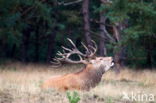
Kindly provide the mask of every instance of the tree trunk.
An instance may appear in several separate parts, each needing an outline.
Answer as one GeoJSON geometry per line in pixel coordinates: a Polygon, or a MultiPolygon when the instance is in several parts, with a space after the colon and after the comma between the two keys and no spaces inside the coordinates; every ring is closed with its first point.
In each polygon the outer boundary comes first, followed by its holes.
{"type": "Polygon", "coordinates": [[[21,58],[22,62],[28,62],[29,60],[28,54],[29,46],[30,40],[29,42],[30,36],[30,34],[32,30],[30,26],[29,28],[23,31],[22,39],[21,50],[21,58]]]}
{"type": "Polygon", "coordinates": [[[52,60],[53,56],[54,52],[55,53],[54,49],[55,51],[54,47],[56,34],[57,28],[58,27],[54,27],[53,31],[49,36],[48,45],[47,58],[47,63],[48,63],[52,60]]]}
{"type": "Polygon", "coordinates": [[[39,60],[39,25],[36,29],[35,36],[35,62],[38,62],[39,60]]]}
{"type": "Polygon", "coordinates": [[[105,31],[104,33],[105,23],[106,18],[103,14],[103,12],[101,12],[100,15],[100,37],[99,50],[99,55],[102,56],[106,56],[107,54],[106,50],[105,39],[103,38],[106,38],[105,31]]]}
{"type": "Polygon", "coordinates": [[[89,18],[90,20],[89,15],[89,0],[83,0],[82,9],[83,14],[84,26],[85,38],[87,46],[92,45],[91,41],[90,30],[90,25],[89,18]]]}
{"type": "Polygon", "coordinates": [[[16,44],[13,44],[13,46],[10,53],[10,58],[15,58],[16,57],[15,54],[16,48],[16,44]]]}
{"type": "MultiPolygon", "coordinates": [[[[52,32],[49,34],[48,39],[48,47],[46,61],[47,63],[51,63],[49,62],[52,61],[53,56],[54,58],[55,52],[55,40],[58,29],[57,22],[57,20],[54,20],[53,24],[55,25],[52,27],[52,32]]],[[[56,9],[55,10],[55,15],[53,15],[54,18],[58,18],[59,17],[58,13],[59,15],[59,11],[56,9]]],[[[58,8],[58,4],[56,1],[53,5],[55,8],[58,8]]]]}
{"type": "Polygon", "coordinates": [[[151,41],[152,41],[150,37],[149,36],[147,44],[145,48],[147,52],[146,59],[147,66],[151,68],[152,70],[152,46],[151,41]]]}
{"type": "MultiPolygon", "coordinates": [[[[124,62],[123,64],[124,52],[124,47],[123,47],[120,45],[118,45],[115,51],[114,57],[115,65],[117,72],[120,72],[120,69],[123,68],[124,62]]],[[[121,31],[123,27],[120,27],[123,25],[119,24],[117,24],[113,26],[114,36],[117,42],[117,43],[121,41],[121,31]]]]}

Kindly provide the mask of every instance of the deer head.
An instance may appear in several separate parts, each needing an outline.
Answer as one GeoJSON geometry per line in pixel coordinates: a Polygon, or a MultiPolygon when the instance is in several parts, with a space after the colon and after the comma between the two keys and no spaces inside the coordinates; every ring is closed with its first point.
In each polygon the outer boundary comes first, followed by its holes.
{"type": "Polygon", "coordinates": [[[59,57],[55,57],[54,60],[56,62],[52,62],[54,65],[58,67],[59,66],[63,63],[61,62],[72,63],[76,64],[80,63],[84,64],[88,66],[91,65],[96,68],[104,68],[104,71],[106,71],[110,69],[110,66],[111,68],[114,64],[112,57],[96,57],[95,54],[97,50],[97,46],[95,42],[95,41],[92,40],[92,45],[93,43],[92,47],[90,44],[88,47],[83,43],[81,42],[82,45],[86,51],[84,52],[86,53],[84,53],[79,50],[78,49],[71,39],[67,38],[69,42],[70,42],[73,47],[72,49],[67,48],[63,46],[62,45],[63,52],[58,51],[57,56],[59,57]],[[74,60],[70,59],[71,56],[75,54],[77,54],[79,58],[79,60],[74,60]]]}

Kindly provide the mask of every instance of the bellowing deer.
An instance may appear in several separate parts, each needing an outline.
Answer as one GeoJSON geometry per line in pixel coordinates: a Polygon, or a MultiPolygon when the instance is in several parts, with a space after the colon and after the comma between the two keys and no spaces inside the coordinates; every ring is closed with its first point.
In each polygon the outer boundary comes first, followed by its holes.
{"type": "Polygon", "coordinates": [[[72,45],[73,47],[73,49],[65,48],[67,47],[62,47],[63,49],[63,53],[59,52],[56,54],[60,57],[59,58],[55,58],[55,64],[61,65],[61,62],[76,63],[82,63],[86,65],[85,68],[78,72],[55,77],[53,77],[43,83],[42,88],[53,88],[64,91],[69,90],[77,89],[78,90],[88,90],[92,87],[94,87],[99,83],[101,79],[103,74],[107,71],[114,65],[112,57],[94,57],[95,54],[97,50],[97,48],[96,44],[93,40],[93,46],[86,47],[82,42],[82,44],[86,51],[86,53],[83,53],[77,49],[76,45],[73,43],[71,39],[68,39],[72,45]],[[70,56],[74,54],[77,54],[79,58],[79,61],[77,61],[70,59],[70,56]]]}

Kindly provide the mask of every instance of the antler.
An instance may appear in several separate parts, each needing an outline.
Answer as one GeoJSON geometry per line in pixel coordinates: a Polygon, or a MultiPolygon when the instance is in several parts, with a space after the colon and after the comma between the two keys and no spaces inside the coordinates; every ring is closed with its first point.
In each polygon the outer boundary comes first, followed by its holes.
{"type": "Polygon", "coordinates": [[[86,52],[84,53],[83,53],[79,50],[78,49],[71,39],[67,38],[68,42],[69,41],[73,47],[72,49],[67,48],[63,46],[62,45],[63,52],[58,51],[57,56],[58,56],[60,57],[55,57],[53,60],[56,62],[51,62],[54,64],[60,66],[61,64],[61,62],[74,63],[81,63],[86,64],[88,63],[87,60],[83,59],[83,57],[86,58],[90,58],[94,56],[97,50],[97,46],[95,42],[92,40],[92,42],[93,46],[89,45],[88,47],[83,43],[81,41],[82,46],[85,48],[86,52]],[[73,54],[77,54],[79,58],[79,61],[75,61],[71,59],[70,58],[71,54],[72,56],[73,54]]]}

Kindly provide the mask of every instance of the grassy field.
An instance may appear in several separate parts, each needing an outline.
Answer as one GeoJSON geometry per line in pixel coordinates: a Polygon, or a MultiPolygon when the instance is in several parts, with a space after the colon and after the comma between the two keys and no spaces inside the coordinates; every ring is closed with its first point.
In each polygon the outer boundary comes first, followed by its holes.
{"type": "MultiPolygon", "coordinates": [[[[51,66],[39,64],[35,65],[36,64],[28,64],[12,63],[3,65],[0,66],[0,103],[69,103],[65,92],[60,92],[52,89],[46,90],[42,90],[40,87],[43,81],[47,79],[52,76],[64,74],[73,72],[77,71],[84,66],[80,65],[72,66],[65,66],[58,68],[52,68],[51,66]]],[[[155,96],[156,96],[156,71],[142,70],[144,71],[136,71],[127,69],[123,69],[119,75],[115,74],[113,70],[111,70],[104,74],[102,80],[99,85],[87,92],[88,91],[77,91],[81,99],[79,103],[156,103],[155,100],[156,102],[156,97],[154,97],[155,101],[149,102],[149,95],[151,94],[155,96]],[[127,93],[129,97],[133,93],[138,96],[144,96],[148,96],[148,97],[143,100],[139,100],[139,97],[135,100],[129,100],[123,99],[123,93],[127,93]]]]}

